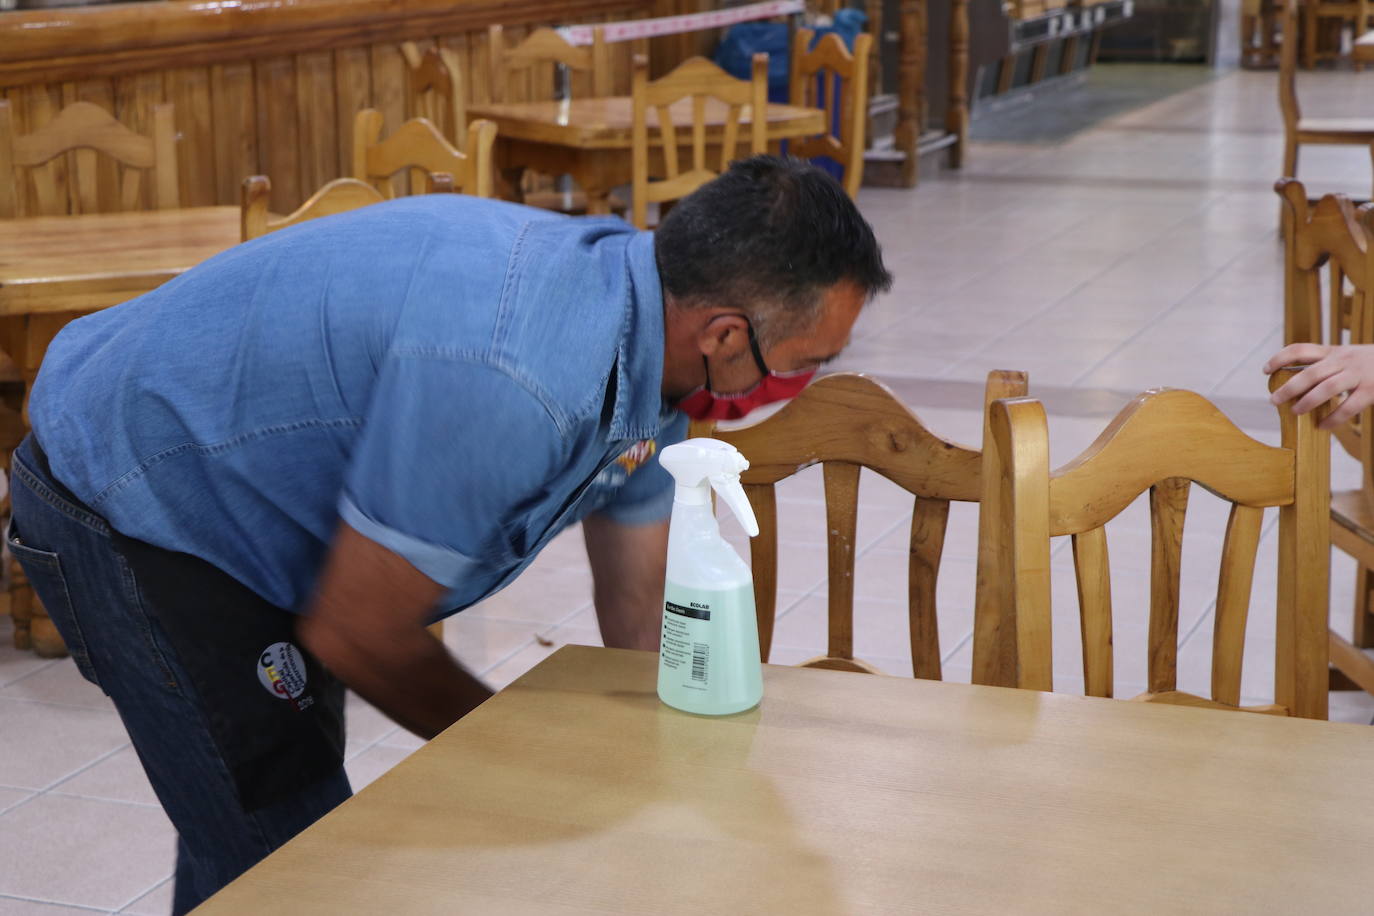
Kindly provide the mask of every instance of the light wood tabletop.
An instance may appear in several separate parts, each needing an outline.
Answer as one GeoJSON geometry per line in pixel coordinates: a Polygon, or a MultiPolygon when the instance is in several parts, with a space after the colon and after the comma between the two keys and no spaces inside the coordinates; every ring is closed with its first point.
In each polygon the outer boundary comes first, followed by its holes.
{"type": "Polygon", "coordinates": [[[28,383],[35,378],[48,345],[65,324],[85,313],[115,305],[156,288],[201,262],[240,242],[240,209],[236,206],[205,207],[0,220],[0,345],[28,383]]]}
{"type": "Polygon", "coordinates": [[[210,207],[0,220],[0,316],[86,310],[112,305],[153,289],[202,261],[240,242],[239,207],[233,206],[210,207]]]}
{"type": "Polygon", "coordinates": [[[198,914],[259,912],[542,913],[1241,913],[1370,912],[1367,864],[1374,860],[1373,731],[1368,727],[808,669],[766,667],[764,700],[756,710],[719,720],[685,715],[660,704],[655,695],[656,655],[572,646],[562,649],[208,901],[198,914]]]}
{"type": "Polygon", "coordinates": [[[1374,63],[1374,31],[1368,31],[1357,39],[1354,44],[1352,54],[1352,58],[1356,61],[1374,63]]]}
{"type": "MultiPolygon", "coordinates": [[[[589,212],[610,212],[604,203],[611,189],[631,182],[631,140],[633,113],[631,96],[615,96],[554,101],[469,105],[468,117],[491,120],[497,124],[496,162],[511,183],[517,181],[519,170],[530,169],[549,175],[570,174],[587,193],[589,212]]],[[[770,103],[766,111],[770,144],[790,138],[818,135],[826,128],[823,110],[770,103]]],[[[720,144],[728,106],[714,98],[706,98],[707,144],[720,144]]],[[[685,99],[670,107],[674,124],[689,129],[680,133],[685,150],[690,149],[693,100],[685,99]]],[[[657,112],[650,111],[650,127],[657,126],[657,112]]],[[[651,143],[658,142],[658,130],[651,130],[651,143]]],[[[747,122],[750,116],[747,105],[740,117],[747,122]]]]}

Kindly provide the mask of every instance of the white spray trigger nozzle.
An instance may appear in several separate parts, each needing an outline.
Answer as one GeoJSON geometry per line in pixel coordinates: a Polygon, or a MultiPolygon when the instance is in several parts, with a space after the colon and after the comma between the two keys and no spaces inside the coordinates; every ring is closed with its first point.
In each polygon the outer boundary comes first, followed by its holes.
{"type": "Polygon", "coordinates": [[[760,534],[756,517],[739,481],[739,474],[733,475],[721,475],[710,478],[711,485],[729,507],[741,524],[748,536],[752,538],[760,534]]]}
{"type": "Polygon", "coordinates": [[[748,460],[734,447],[720,440],[709,438],[694,438],[665,448],[660,456],[660,463],[675,479],[677,484],[676,501],[686,504],[701,505],[709,503],[709,490],[714,489],[729,507],[750,537],[758,536],[759,531],[756,518],[740,483],[739,474],[750,467],[748,460]]]}

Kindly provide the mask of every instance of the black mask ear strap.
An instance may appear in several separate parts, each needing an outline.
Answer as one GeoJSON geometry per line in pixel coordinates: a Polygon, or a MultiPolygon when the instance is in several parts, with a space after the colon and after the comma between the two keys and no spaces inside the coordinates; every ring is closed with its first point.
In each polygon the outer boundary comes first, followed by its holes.
{"type": "Polygon", "coordinates": [[[748,325],[749,340],[752,352],[757,366],[764,376],[770,375],[770,371],[766,364],[762,354],[752,322],[746,317],[746,321],[748,325]]]}
{"type": "MultiPolygon", "coordinates": [[[[757,366],[763,375],[767,376],[771,373],[764,360],[752,323],[745,315],[745,319],[747,324],[750,347],[757,366]]],[[[703,362],[706,376],[705,389],[709,391],[713,391],[710,380],[709,365],[709,360],[703,353],[703,362]]]]}

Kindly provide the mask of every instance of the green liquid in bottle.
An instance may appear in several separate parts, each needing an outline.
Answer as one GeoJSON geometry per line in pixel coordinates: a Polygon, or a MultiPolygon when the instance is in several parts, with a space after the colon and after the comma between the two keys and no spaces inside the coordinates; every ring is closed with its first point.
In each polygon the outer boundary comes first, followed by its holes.
{"type": "Polygon", "coordinates": [[[669,582],[666,589],[660,656],[658,694],[664,703],[687,712],[705,715],[724,715],[744,711],[758,704],[762,696],[761,667],[752,584],[724,590],[695,589],[669,582]]]}

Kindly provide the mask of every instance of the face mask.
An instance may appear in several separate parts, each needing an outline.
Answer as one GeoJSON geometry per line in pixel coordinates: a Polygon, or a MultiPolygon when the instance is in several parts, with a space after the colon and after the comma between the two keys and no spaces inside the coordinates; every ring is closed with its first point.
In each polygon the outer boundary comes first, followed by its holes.
{"type": "Polygon", "coordinates": [[[759,383],[743,392],[732,394],[718,394],[710,390],[709,363],[703,356],[707,369],[707,383],[686,396],[675,406],[693,420],[733,420],[741,418],[763,405],[793,398],[803,390],[816,373],[814,368],[781,373],[769,371],[764,361],[751,323],[749,327],[750,346],[756,363],[763,375],[759,383]]]}

